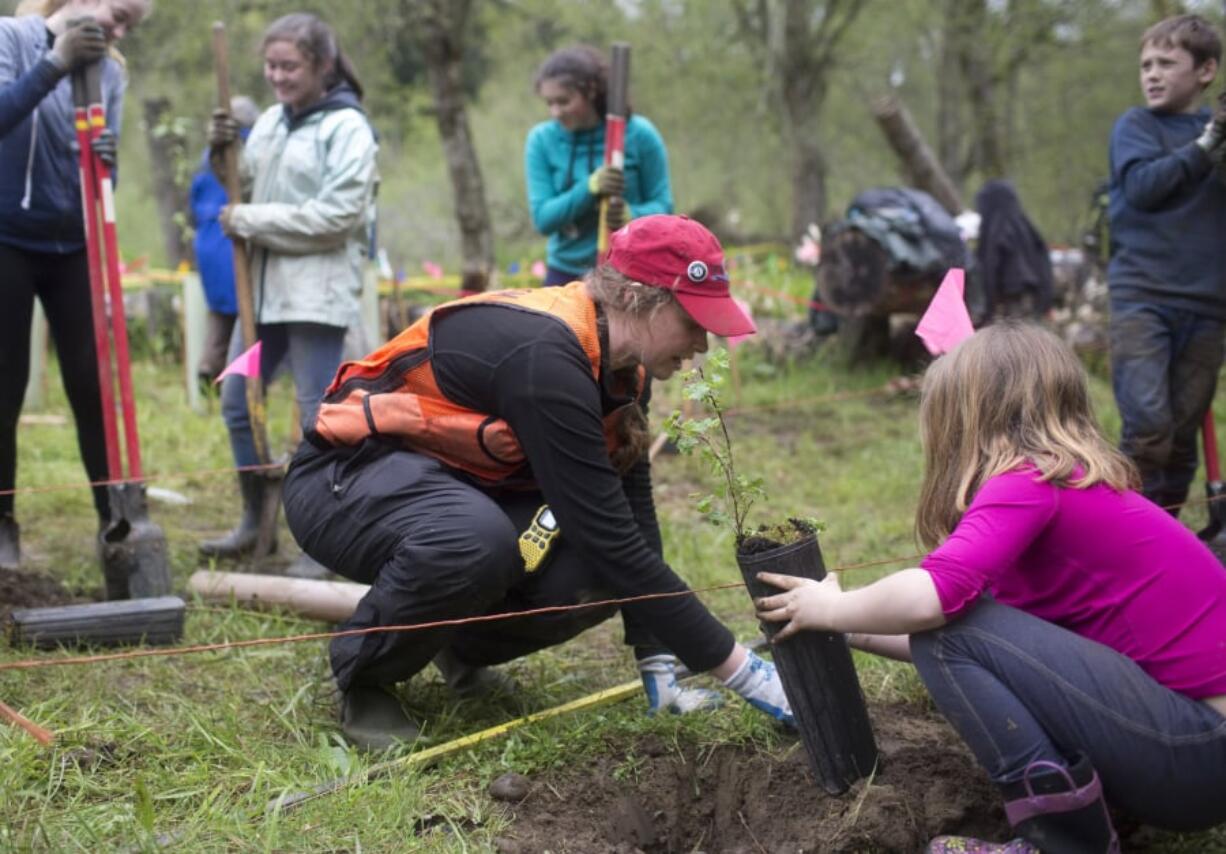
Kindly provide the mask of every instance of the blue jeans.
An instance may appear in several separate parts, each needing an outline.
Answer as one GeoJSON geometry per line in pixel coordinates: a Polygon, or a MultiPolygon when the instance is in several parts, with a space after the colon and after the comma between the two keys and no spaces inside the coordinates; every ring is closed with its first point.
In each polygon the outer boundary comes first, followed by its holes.
{"type": "MultiPolygon", "coordinates": [[[[295,388],[295,397],[304,431],[312,422],[324,391],[332,380],[339,366],[346,332],[345,328],[313,323],[258,324],[257,337],[261,342],[261,375],[266,386],[284,364],[291,373],[295,388]]],[[[260,462],[256,452],[247,406],[245,377],[230,375],[222,381],[221,404],[223,419],[228,429],[234,459],[237,466],[255,465],[260,462]]],[[[243,352],[241,324],[236,324],[232,334],[227,359],[227,365],[243,352]]]]}
{"type": "Polygon", "coordinates": [[[1213,398],[1218,372],[1223,360],[1223,339],[1226,323],[1192,311],[1112,299],[1110,322],[1111,360],[1114,393],[1122,422],[1121,450],[1136,462],[1142,477],[1142,493],[1165,508],[1184,503],[1197,467],[1197,433],[1213,398]]]}
{"type": "Polygon", "coordinates": [[[985,598],[948,625],[911,636],[911,652],[920,676],[936,704],[997,784],[1017,782],[1029,764],[1042,759],[1066,766],[1075,754],[1086,754],[1100,775],[1108,801],[1147,823],[1176,830],[1200,830],[1226,821],[1226,717],[1205,704],[1162,686],[1125,655],[1034,616],[985,598]]]}

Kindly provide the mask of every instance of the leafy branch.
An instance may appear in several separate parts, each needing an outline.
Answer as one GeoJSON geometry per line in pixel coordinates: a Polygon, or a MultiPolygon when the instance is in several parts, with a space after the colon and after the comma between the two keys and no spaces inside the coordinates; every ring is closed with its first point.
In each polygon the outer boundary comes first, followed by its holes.
{"type": "Polygon", "coordinates": [[[728,382],[729,362],[728,352],[721,348],[709,356],[703,366],[694,368],[683,375],[683,396],[687,400],[699,403],[712,414],[701,418],[687,417],[680,411],[673,411],[665,421],[665,431],[683,455],[697,454],[708,463],[720,481],[712,494],[698,495],[697,508],[714,525],[731,524],[738,544],[745,538],[747,513],[756,501],[765,497],[763,478],[741,475],[735,468],[732,442],[727,426],[721,396],[728,382]]]}

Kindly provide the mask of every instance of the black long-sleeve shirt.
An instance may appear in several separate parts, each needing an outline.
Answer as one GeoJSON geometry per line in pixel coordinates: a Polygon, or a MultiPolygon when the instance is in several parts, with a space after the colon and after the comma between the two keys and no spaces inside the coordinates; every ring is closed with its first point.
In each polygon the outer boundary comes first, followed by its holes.
{"type": "MultiPolygon", "coordinates": [[[[608,371],[600,384],[593,378],[590,363],[573,332],[557,318],[495,304],[470,306],[438,318],[432,332],[432,366],[441,391],[458,404],[504,419],[518,437],[535,479],[569,543],[577,547],[618,597],[688,589],[662,558],[647,461],[643,459],[624,480],[611,465],[603,431],[603,416],[625,402],[610,391],[608,371]]],[[[694,596],[683,596],[630,604],[624,608],[694,671],[706,671],[723,662],[733,649],[734,637],[694,596]]]]}

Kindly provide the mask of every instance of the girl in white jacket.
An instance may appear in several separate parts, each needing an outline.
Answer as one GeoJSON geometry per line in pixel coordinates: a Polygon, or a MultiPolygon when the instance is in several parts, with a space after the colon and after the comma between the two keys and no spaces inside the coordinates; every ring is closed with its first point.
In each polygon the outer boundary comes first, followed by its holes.
{"type": "MultiPolygon", "coordinates": [[[[264,74],[278,102],[256,121],[240,156],[243,202],[225,207],[219,219],[229,236],[247,240],[263,382],[268,383],[283,364],[294,378],[296,400],[304,423],[312,423],[321,395],[339,366],[347,326],[358,320],[363,258],[366,254],[371,206],[376,182],[376,138],[361,106],[362,88],[347,58],[341,53],[333,28],[313,14],[295,13],[276,20],[266,31],[263,40],[264,74]]],[[[228,376],[222,386],[222,414],[228,429],[242,493],[242,514],[238,526],[222,538],[200,544],[205,557],[240,557],[255,546],[266,477],[241,468],[258,464],[247,406],[244,377],[228,376]]],[[[210,126],[210,144],[215,152],[237,140],[237,126],[227,112],[216,112],[210,126]]],[[[231,361],[243,352],[241,327],[236,327],[227,358],[231,361]]]]}

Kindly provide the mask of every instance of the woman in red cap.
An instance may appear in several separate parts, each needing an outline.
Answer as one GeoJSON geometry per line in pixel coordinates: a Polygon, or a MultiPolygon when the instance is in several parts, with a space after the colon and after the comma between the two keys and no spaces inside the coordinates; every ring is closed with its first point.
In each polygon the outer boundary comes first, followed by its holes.
{"type": "MultiPolygon", "coordinates": [[[[415,624],[649,594],[684,593],[688,587],[664,562],[651,490],[645,410],[652,378],[667,379],[688,358],[707,349],[707,332],[727,336],[753,333],[753,323],[732,300],[720,243],[702,225],[681,216],[658,215],[635,220],[612,236],[609,258],[582,281],[558,288],[493,292],[442,305],[365,359],[342,364],[286,477],[283,499],[290,528],[305,552],[348,578],[372,585],[344,629],[415,624]]],[[[414,739],[419,731],[390,689],[434,661],[453,690],[465,695],[507,686],[507,678],[487,668],[560,643],[613,615],[617,607],[595,606],[544,615],[407,632],[356,635],[333,640],[330,659],[341,697],[341,729],[354,744],[375,749],[414,739]]],[[[694,672],[710,671],[757,708],[790,725],[792,716],[774,667],[743,648],[694,596],[680,595],[631,603],[621,608],[652,710],[689,711],[719,700],[714,692],[680,688],[673,675],[677,656],[694,672]]]]}

